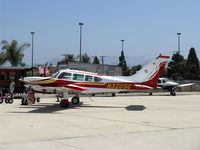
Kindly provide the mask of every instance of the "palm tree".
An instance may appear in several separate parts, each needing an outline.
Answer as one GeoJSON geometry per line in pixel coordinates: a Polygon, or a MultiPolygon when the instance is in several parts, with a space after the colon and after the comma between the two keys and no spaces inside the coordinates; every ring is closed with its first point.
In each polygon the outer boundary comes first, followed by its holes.
{"type": "Polygon", "coordinates": [[[3,53],[2,55],[5,55],[1,57],[4,57],[4,62],[9,61],[13,67],[14,66],[20,65],[22,64],[22,60],[24,56],[23,51],[24,49],[29,47],[30,45],[29,43],[25,43],[19,46],[17,41],[15,40],[12,41],[10,45],[6,40],[2,40],[4,41],[1,41],[3,53]]]}

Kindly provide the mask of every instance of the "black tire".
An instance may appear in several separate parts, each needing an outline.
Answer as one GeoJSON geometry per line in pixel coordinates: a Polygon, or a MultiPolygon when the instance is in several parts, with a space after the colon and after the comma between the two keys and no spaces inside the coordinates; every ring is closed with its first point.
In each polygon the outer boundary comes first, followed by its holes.
{"type": "Polygon", "coordinates": [[[79,104],[80,100],[79,97],[75,97],[77,96],[73,97],[71,101],[73,105],[74,104],[76,105],[79,104]]]}
{"type": "Polygon", "coordinates": [[[173,96],[176,96],[176,93],[173,91],[169,93],[173,96]]]}
{"type": "Polygon", "coordinates": [[[8,104],[9,103],[9,99],[7,98],[5,98],[5,103],[8,104]]]}
{"type": "Polygon", "coordinates": [[[151,97],[153,93],[151,92],[149,94],[151,97]]]}
{"type": "Polygon", "coordinates": [[[9,98],[11,99],[8,99],[8,103],[11,104],[13,103],[13,99],[9,98]]]}
{"type": "Polygon", "coordinates": [[[67,100],[61,100],[60,105],[61,108],[67,108],[69,106],[69,102],[64,102],[67,100]]]}
{"type": "Polygon", "coordinates": [[[21,105],[28,105],[28,102],[26,98],[22,98],[21,103],[21,105]]]}
{"type": "Polygon", "coordinates": [[[0,100],[0,104],[4,103],[3,102],[3,98],[1,96],[0,100]]]}
{"type": "Polygon", "coordinates": [[[117,95],[114,93],[112,93],[112,97],[115,97],[117,95]]]}
{"type": "Polygon", "coordinates": [[[36,101],[39,103],[40,101],[40,97],[37,97],[36,101]]]}

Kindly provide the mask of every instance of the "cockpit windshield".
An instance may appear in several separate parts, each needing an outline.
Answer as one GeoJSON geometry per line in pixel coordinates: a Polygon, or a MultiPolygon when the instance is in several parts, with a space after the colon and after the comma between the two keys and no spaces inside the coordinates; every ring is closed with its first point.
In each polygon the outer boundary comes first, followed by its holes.
{"type": "Polygon", "coordinates": [[[163,81],[163,83],[169,82],[170,80],[165,78],[161,81],[163,81]]]}
{"type": "Polygon", "coordinates": [[[55,73],[50,77],[55,78],[56,78],[56,76],[61,72],[57,72],[55,73]]]}

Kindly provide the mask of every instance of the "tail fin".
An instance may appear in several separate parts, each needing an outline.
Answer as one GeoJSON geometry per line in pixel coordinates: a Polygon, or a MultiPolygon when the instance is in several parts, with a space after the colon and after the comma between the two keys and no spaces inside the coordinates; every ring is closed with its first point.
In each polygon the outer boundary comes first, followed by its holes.
{"type": "Polygon", "coordinates": [[[157,86],[157,82],[159,77],[161,76],[162,72],[164,69],[170,57],[168,56],[163,56],[161,55],[157,57],[154,61],[150,63],[145,66],[135,74],[129,77],[128,77],[130,81],[142,83],[149,86],[156,88],[157,86]]]}

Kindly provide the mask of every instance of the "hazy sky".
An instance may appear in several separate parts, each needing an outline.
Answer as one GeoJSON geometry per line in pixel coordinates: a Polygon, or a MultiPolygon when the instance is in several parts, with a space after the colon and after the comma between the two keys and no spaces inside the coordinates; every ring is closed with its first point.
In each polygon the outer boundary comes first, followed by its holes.
{"type": "MultiPolygon", "coordinates": [[[[34,63],[43,63],[62,58],[61,54],[68,53],[79,55],[79,22],[83,22],[83,44],[82,53],[86,52],[91,56],[113,56],[106,59],[120,56],[121,46],[121,39],[125,40],[124,47],[125,55],[130,58],[135,58],[139,56],[150,56],[148,57],[156,56],[160,53],[172,55],[173,51],[177,50],[177,32],[181,32],[181,50],[183,55],[187,56],[188,52],[191,47],[195,47],[198,57],[200,58],[200,0],[0,0],[0,40],[6,40],[8,41],[17,40],[21,43],[27,42],[31,43],[31,31],[35,31],[34,48],[34,63]]],[[[25,50],[25,62],[29,64],[31,63],[31,47],[25,50]]]]}

